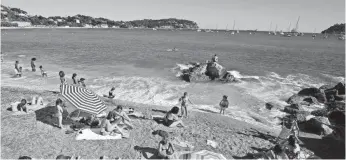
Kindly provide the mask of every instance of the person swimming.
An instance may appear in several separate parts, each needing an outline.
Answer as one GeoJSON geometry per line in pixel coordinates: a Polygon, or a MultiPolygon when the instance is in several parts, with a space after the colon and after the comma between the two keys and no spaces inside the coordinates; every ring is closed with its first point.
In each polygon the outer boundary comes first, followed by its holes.
{"type": "Polygon", "coordinates": [[[38,68],[40,68],[42,77],[47,77],[47,73],[44,71],[42,65],[38,68]]]}
{"type": "Polygon", "coordinates": [[[36,61],[36,58],[32,58],[31,60],[31,64],[32,70],[34,73],[36,70],[35,66],[34,61],[36,61]]]}
{"type": "Polygon", "coordinates": [[[72,78],[73,84],[78,84],[78,80],[76,79],[77,75],[76,73],[73,73],[72,78]]]}

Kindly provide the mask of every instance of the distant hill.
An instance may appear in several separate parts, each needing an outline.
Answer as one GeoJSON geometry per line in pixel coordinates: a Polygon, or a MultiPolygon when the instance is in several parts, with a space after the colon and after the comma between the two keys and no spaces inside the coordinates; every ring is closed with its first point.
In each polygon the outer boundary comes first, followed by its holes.
{"type": "Polygon", "coordinates": [[[339,24],[335,24],[327,29],[322,31],[321,33],[323,34],[326,33],[335,33],[339,34],[343,32],[345,32],[345,23],[341,23],[339,24]]]}
{"type": "Polygon", "coordinates": [[[44,17],[40,15],[36,15],[34,16],[30,15],[25,11],[18,8],[12,8],[1,5],[1,20],[2,18],[1,26],[7,27],[11,27],[40,26],[49,26],[54,27],[58,26],[69,27],[86,27],[109,28],[152,28],[175,29],[197,29],[198,27],[197,23],[189,20],[179,19],[173,18],[154,20],[150,19],[127,21],[116,21],[105,18],[100,17],[96,18],[89,16],[79,14],[74,16],[70,16],[64,17],[58,16],[44,17]]]}

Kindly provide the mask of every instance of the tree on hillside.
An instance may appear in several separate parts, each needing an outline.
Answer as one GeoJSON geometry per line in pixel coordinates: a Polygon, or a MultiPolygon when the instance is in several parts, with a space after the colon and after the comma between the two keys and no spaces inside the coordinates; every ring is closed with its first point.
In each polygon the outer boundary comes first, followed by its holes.
{"type": "Polygon", "coordinates": [[[335,24],[327,29],[322,31],[322,34],[327,33],[335,33],[333,32],[340,34],[338,33],[345,32],[345,23],[341,23],[339,24],[335,24]]]}

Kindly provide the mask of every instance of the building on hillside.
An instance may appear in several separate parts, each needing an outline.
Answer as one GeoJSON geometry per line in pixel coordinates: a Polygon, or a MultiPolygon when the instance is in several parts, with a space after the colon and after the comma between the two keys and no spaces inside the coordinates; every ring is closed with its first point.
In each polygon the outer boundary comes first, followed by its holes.
{"type": "Polygon", "coordinates": [[[108,28],[108,25],[106,24],[102,24],[101,23],[100,28],[108,28]]]}
{"type": "Polygon", "coordinates": [[[75,19],[76,23],[79,24],[80,22],[80,20],[79,19],[75,19]]]}
{"type": "Polygon", "coordinates": [[[18,25],[18,27],[28,27],[32,26],[31,22],[15,21],[11,22],[12,23],[17,23],[18,25]]]}
{"type": "Polygon", "coordinates": [[[17,15],[20,15],[18,16],[29,17],[25,14],[21,13],[17,15]]]}
{"type": "Polygon", "coordinates": [[[165,26],[162,26],[159,28],[164,29],[173,29],[173,26],[167,26],[169,25],[165,26]]]}
{"type": "Polygon", "coordinates": [[[58,22],[63,22],[65,20],[61,19],[57,19],[58,22]]]}
{"type": "Polygon", "coordinates": [[[118,26],[112,26],[112,28],[121,28],[118,26]]]}
{"type": "Polygon", "coordinates": [[[85,24],[84,27],[88,28],[92,28],[92,25],[88,24],[85,24]]]}
{"type": "Polygon", "coordinates": [[[51,18],[47,20],[51,21],[53,22],[55,21],[51,18]]]}

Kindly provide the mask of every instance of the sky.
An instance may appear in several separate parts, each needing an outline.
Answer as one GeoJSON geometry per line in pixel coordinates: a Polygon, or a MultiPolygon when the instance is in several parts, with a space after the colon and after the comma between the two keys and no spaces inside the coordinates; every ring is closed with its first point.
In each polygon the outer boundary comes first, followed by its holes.
{"type": "Polygon", "coordinates": [[[26,11],[31,15],[54,16],[72,16],[77,14],[81,14],[96,17],[102,17],[114,20],[131,20],[146,19],[179,18],[195,21],[200,28],[219,29],[232,29],[235,21],[235,29],[246,30],[258,29],[259,30],[270,30],[270,24],[272,23],[271,29],[275,31],[276,25],[278,30],[287,31],[291,22],[291,30],[295,25],[300,15],[299,27],[299,31],[306,32],[313,32],[316,27],[316,32],[320,32],[325,29],[336,23],[345,23],[345,0],[173,0],[80,0],[2,0],[2,5],[19,8],[26,11]]]}

